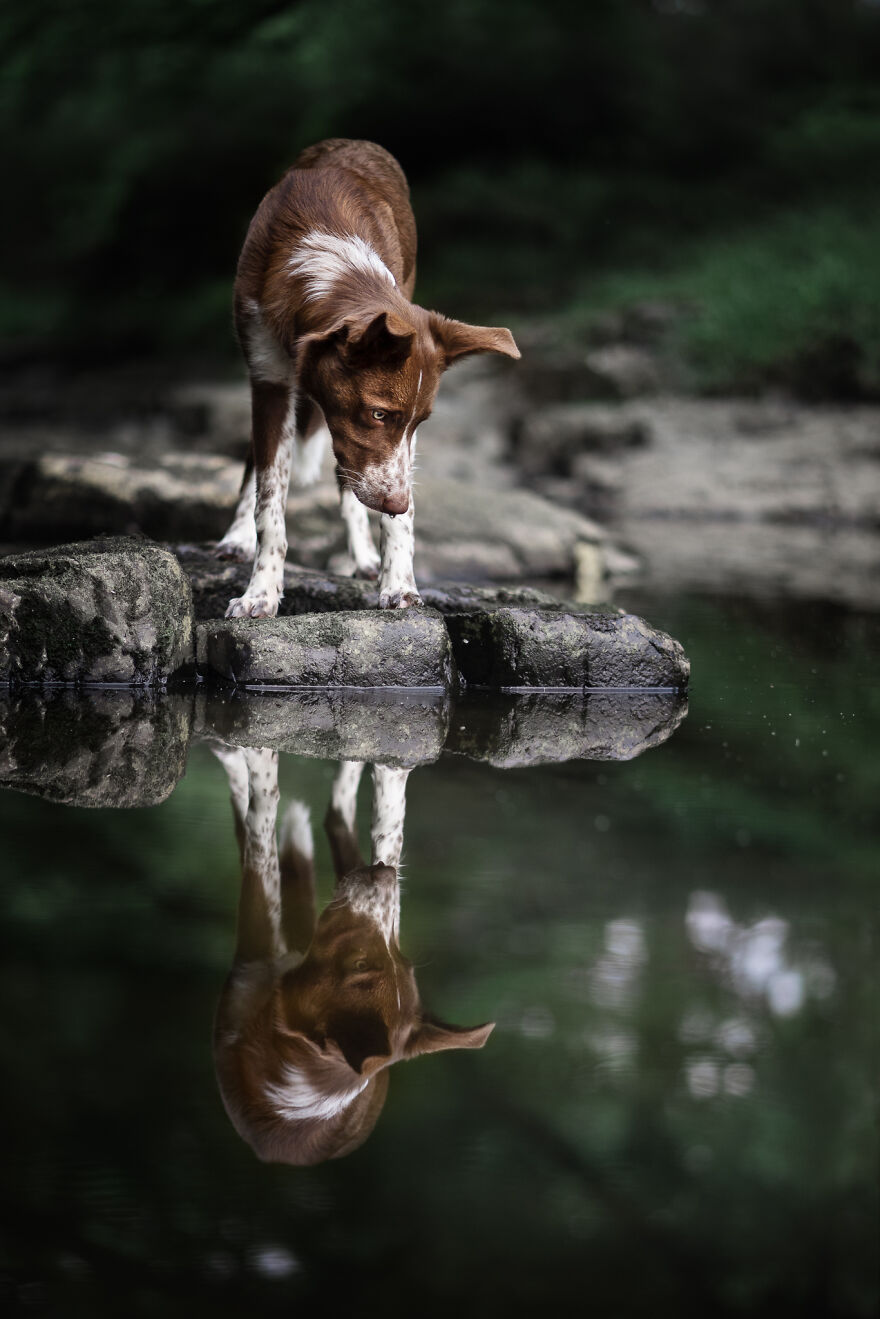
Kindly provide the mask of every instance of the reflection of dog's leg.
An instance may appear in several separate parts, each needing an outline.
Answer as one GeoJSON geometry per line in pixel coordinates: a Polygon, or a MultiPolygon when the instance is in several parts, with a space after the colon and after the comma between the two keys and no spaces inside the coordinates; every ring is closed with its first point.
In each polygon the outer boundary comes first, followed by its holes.
{"type": "Polygon", "coordinates": [[[402,850],[405,809],[405,792],[409,770],[377,764],[373,766],[374,791],[371,835],[372,863],[386,865],[398,870],[402,850]]]}
{"type": "Polygon", "coordinates": [[[291,800],[284,813],[280,829],[279,862],[282,908],[282,924],[284,939],[288,949],[305,952],[313,934],[316,918],[316,905],[312,831],[308,807],[301,800],[291,800]]]}
{"type": "Polygon", "coordinates": [[[363,865],[356,832],[356,810],[358,789],[364,767],[363,761],[342,761],[339,766],[332,788],[330,805],[325,818],[325,828],[330,846],[337,881],[341,880],[345,874],[363,865]]]}
{"type": "Polygon", "coordinates": [[[242,854],[242,886],[239,910],[236,961],[266,960],[282,956],[286,951],[281,926],[281,889],[276,834],[278,799],[278,753],[269,750],[247,748],[243,751],[248,773],[248,804],[244,822],[244,842],[242,854]]]}
{"type": "Polygon", "coordinates": [[[243,749],[219,743],[211,743],[211,751],[222,765],[226,773],[229,785],[234,821],[235,833],[240,859],[243,860],[245,819],[247,813],[249,797],[247,764],[243,749]]]}

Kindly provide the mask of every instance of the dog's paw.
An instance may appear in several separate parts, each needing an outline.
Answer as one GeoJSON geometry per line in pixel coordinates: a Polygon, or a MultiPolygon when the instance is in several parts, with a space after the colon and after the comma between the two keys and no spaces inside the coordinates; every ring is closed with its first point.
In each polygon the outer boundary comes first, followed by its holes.
{"type": "Polygon", "coordinates": [[[226,612],[225,618],[260,618],[275,617],[278,611],[279,597],[272,598],[266,593],[260,593],[255,595],[247,595],[231,600],[226,612]]]}
{"type": "Polygon", "coordinates": [[[375,562],[367,561],[356,564],[354,572],[354,576],[359,579],[370,581],[377,581],[379,577],[381,563],[377,553],[375,562]]]}
{"type": "Polygon", "coordinates": [[[416,589],[405,589],[389,590],[385,589],[380,591],[378,603],[380,609],[403,609],[424,604],[416,589]]]}
{"type": "Polygon", "coordinates": [[[256,536],[251,543],[225,536],[213,549],[214,556],[220,560],[240,562],[252,562],[256,554],[257,546],[256,536]]]}

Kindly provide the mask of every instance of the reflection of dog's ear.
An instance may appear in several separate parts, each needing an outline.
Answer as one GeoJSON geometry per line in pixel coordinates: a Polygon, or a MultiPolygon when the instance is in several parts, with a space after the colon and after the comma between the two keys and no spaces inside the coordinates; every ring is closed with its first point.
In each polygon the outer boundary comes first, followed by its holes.
{"type": "Polygon", "coordinates": [[[494,1022],[472,1027],[460,1027],[447,1024],[425,1015],[411,1033],[406,1046],[406,1056],[411,1057],[443,1050],[462,1048],[474,1049],[483,1047],[495,1026],[494,1022]]]}
{"type": "Polygon", "coordinates": [[[354,1016],[349,1012],[329,1017],[326,1027],[327,1050],[331,1051],[334,1043],[348,1066],[359,1075],[371,1075],[390,1059],[391,1047],[388,1026],[379,1014],[365,1014],[354,1016]]]}

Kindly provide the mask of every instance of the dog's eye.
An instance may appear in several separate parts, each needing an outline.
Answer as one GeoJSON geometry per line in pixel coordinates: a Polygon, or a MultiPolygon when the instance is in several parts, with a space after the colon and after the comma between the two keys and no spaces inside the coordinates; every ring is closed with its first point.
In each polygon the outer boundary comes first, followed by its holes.
{"type": "Polygon", "coordinates": [[[369,966],[368,958],[362,957],[357,959],[354,965],[354,970],[358,972],[362,972],[367,970],[369,966]]]}
{"type": "Polygon", "coordinates": [[[387,411],[380,409],[373,409],[371,413],[372,418],[378,421],[384,421],[387,415],[387,411]]]}

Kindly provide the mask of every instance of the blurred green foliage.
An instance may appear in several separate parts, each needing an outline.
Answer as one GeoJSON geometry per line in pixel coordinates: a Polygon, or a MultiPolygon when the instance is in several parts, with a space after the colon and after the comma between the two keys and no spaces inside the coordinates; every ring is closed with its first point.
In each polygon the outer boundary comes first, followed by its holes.
{"type": "Polygon", "coordinates": [[[10,0],[0,14],[0,161],[7,186],[0,342],[4,355],[230,349],[229,288],[239,245],[259,197],[305,144],[331,134],[374,138],[399,155],[413,183],[422,241],[422,298],[459,314],[511,314],[591,304],[593,282],[606,299],[656,289],[707,304],[692,345],[710,385],[727,371],[758,369],[846,329],[875,353],[877,259],[862,289],[868,217],[880,194],[875,167],[880,105],[874,74],[880,60],[880,8],[864,0],[654,0],[349,0],[130,0],[123,6],[104,0],[10,0]],[[787,261],[776,296],[790,311],[765,318],[766,264],[805,218],[801,262],[787,261]],[[762,323],[753,352],[741,325],[762,323]],[[744,294],[727,307],[731,284],[744,294]]]}

